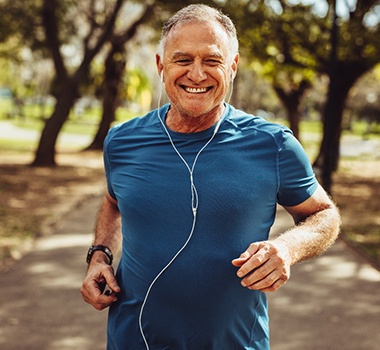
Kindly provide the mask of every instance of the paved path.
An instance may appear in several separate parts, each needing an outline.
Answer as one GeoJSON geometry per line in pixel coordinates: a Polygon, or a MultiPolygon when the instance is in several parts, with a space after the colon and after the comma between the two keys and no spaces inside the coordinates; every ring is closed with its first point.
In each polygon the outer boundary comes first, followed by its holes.
{"type": "MultiPolygon", "coordinates": [[[[325,254],[318,258],[301,263],[293,267],[291,278],[278,292],[269,294],[269,303],[271,330],[272,350],[380,350],[380,272],[374,268],[342,241],[338,240],[325,254]]],[[[282,211],[279,216],[279,225],[286,225],[284,221],[290,222],[287,213],[282,211]]]]}
{"type": "MultiPolygon", "coordinates": [[[[107,311],[99,312],[83,302],[79,290],[86,267],[84,259],[88,247],[90,243],[95,214],[99,204],[99,197],[94,197],[89,199],[81,206],[66,216],[53,235],[39,239],[33,252],[27,255],[7,272],[0,275],[0,350],[105,350],[105,331],[107,311]]],[[[277,292],[269,295],[272,339],[272,350],[378,350],[380,342],[380,274],[346,246],[341,240],[322,257],[300,264],[293,268],[291,280],[277,292]]],[[[280,210],[274,234],[287,228],[291,223],[286,213],[280,210]]]]}
{"type": "Polygon", "coordinates": [[[26,256],[14,266],[11,270],[0,276],[0,350],[7,350],[98,350],[105,349],[105,338],[106,312],[98,312],[90,306],[84,303],[79,291],[86,267],[85,256],[92,239],[91,234],[95,218],[95,214],[99,205],[99,198],[95,197],[88,199],[83,205],[69,214],[57,228],[55,234],[39,239],[36,243],[35,250],[26,256]]]}

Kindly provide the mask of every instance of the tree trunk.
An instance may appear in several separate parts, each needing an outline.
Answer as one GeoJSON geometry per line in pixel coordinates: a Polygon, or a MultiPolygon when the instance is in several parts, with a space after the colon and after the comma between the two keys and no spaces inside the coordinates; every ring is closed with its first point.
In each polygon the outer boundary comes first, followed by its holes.
{"type": "Polygon", "coordinates": [[[331,194],[332,180],[332,175],[338,168],[340,156],[340,142],[344,108],[347,97],[350,90],[360,76],[364,74],[369,68],[357,62],[338,62],[335,66],[334,73],[330,79],[329,89],[325,108],[322,119],[323,121],[323,138],[320,147],[319,154],[314,162],[313,166],[321,170],[321,178],[322,184],[326,191],[331,194]]]}
{"type": "Polygon", "coordinates": [[[41,135],[38,147],[35,153],[35,158],[31,165],[34,166],[55,166],[55,146],[59,133],[67,118],[76,98],[79,97],[78,93],[78,89],[82,81],[86,80],[90,64],[108,39],[112,33],[117,16],[123,4],[124,0],[116,0],[113,7],[104,23],[98,37],[90,48],[88,44],[90,39],[94,37],[96,27],[92,27],[92,31],[88,33],[87,39],[85,40],[83,60],[74,73],[70,76],[65,66],[64,61],[60,49],[61,43],[59,37],[59,30],[57,13],[59,1],[48,0],[44,0],[41,14],[46,37],[46,42],[52,55],[53,61],[55,66],[57,83],[58,89],[56,106],[52,115],[46,123],[43,131],[41,135]]]}
{"type": "Polygon", "coordinates": [[[277,95],[281,101],[286,110],[287,118],[290,128],[297,139],[300,140],[300,133],[299,126],[301,119],[301,112],[300,107],[303,96],[306,90],[310,87],[310,83],[306,81],[302,81],[298,88],[299,89],[293,89],[288,92],[279,86],[275,86],[274,89],[277,95]]]}
{"type": "Polygon", "coordinates": [[[350,87],[345,87],[345,91],[336,83],[330,83],[328,97],[323,117],[323,137],[320,148],[319,154],[314,164],[314,166],[321,169],[321,176],[322,184],[326,191],[331,194],[332,180],[332,174],[337,170],[340,157],[340,148],[341,128],[345,101],[350,87]]]}
{"type": "Polygon", "coordinates": [[[333,172],[337,169],[340,156],[340,146],[341,128],[343,115],[343,111],[348,90],[342,91],[338,89],[339,75],[338,70],[340,67],[337,56],[338,46],[338,31],[339,31],[337,23],[337,1],[333,0],[332,7],[333,22],[332,22],[330,42],[331,44],[331,48],[329,64],[329,72],[328,72],[330,80],[325,110],[323,118],[323,124],[324,128],[323,139],[321,145],[321,165],[322,172],[321,176],[324,188],[330,195],[332,190],[332,178],[333,172]],[[337,98],[339,94],[341,98],[337,98]]]}
{"type": "Polygon", "coordinates": [[[37,150],[36,151],[34,160],[31,165],[34,166],[40,166],[51,167],[56,166],[55,155],[55,147],[60,130],[66,121],[77,96],[75,83],[74,85],[72,81],[67,81],[57,97],[57,100],[54,111],[50,118],[46,121],[45,126],[42,132],[37,150]]]}
{"type": "Polygon", "coordinates": [[[331,194],[332,184],[332,175],[338,168],[340,157],[340,143],[343,115],[346,99],[351,88],[355,83],[359,77],[372,68],[378,61],[364,60],[360,57],[356,59],[341,61],[338,59],[339,35],[338,17],[336,12],[337,2],[333,0],[332,6],[333,22],[331,30],[331,51],[329,63],[329,75],[330,81],[325,110],[323,116],[323,137],[320,149],[319,154],[314,163],[314,167],[321,169],[321,176],[322,184],[326,191],[331,194]]]}
{"type": "Polygon", "coordinates": [[[121,87],[126,65],[126,55],[123,43],[119,44],[113,44],[113,45],[105,63],[105,72],[102,93],[103,98],[102,103],[103,111],[101,120],[96,134],[91,144],[85,150],[102,150],[103,146],[104,140],[112,123],[115,119],[115,114],[119,101],[120,85],[121,87]]]}
{"type": "Polygon", "coordinates": [[[118,35],[112,35],[109,40],[112,46],[105,62],[105,75],[103,85],[103,109],[102,118],[93,141],[85,150],[102,150],[103,146],[104,140],[112,123],[115,119],[115,114],[119,101],[119,96],[126,65],[126,43],[134,37],[139,27],[154,14],[154,10],[156,6],[153,2],[152,4],[147,5],[141,15],[125,32],[118,35]]]}
{"type": "Polygon", "coordinates": [[[301,114],[299,106],[299,104],[288,104],[286,107],[287,113],[287,117],[289,124],[289,126],[293,133],[295,137],[299,140],[300,140],[300,131],[299,126],[301,119],[301,114]]]}

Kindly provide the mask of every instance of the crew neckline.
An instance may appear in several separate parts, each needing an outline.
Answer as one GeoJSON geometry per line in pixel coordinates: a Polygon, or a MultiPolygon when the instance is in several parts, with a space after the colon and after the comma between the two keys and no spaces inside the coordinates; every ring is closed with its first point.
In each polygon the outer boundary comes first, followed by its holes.
{"type": "MultiPolygon", "coordinates": [[[[213,133],[219,121],[217,122],[209,128],[206,129],[198,132],[188,133],[177,132],[172,130],[167,126],[165,121],[166,119],[167,114],[170,107],[170,103],[168,103],[160,108],[159,113],[160,111],[160,116],[167,129],[168,132],[172,138],[181,139],[200,139],[210,135],[213,133]]],[[[222,121],[221,122],[222,125],[230,109],[230,106],[226,103],[224,102],[225,109],[221,117],[222,121]]],[[[163,132],[165,133],[164,127],[163,127],[161,123],[160,122],[160,126],[163,132]]]]}

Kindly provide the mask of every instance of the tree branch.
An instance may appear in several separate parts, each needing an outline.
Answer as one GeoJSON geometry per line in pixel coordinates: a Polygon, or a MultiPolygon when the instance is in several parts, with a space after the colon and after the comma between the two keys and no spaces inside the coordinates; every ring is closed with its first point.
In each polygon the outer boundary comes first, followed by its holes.
{"type": "Polygon", "coordinates": [[[80,66],[77,70],[75,74],[76,79],[80,80],[85,73],[87,71],[92,60],[98,53],[104,44],[109,38],[112,33],[117,17],[124,2],[124,0],[116,0],[113,10],[108,18],[104,21],[104,29],[98,39],[93,48],[86,47],[85,49],[84,56],[82,62],[80,66]]]}
{"type": "Polygon", "coordinates": [[[55,67],[56,72],[58,79],[66,79],[68,74],[64,62],[60,49],[61,43],[59,37],[58,21],[55,10],[58,5],[56,0],[44,0],[42,9],[41,13],[42,17],[42,22],[44,29],[47,43],[51,53],[55,67]]]}
{"type": "Polygon", "coordinates": [[[139,26],[143,24],[151,17],[154,12],[155,8],[156,7],[154,3],[153,4],[147,5],[144,10],[141,16],[136,21],[131,24],[129,28],[125,30],[122,34],[119,35],[119,40],[123,42],[126,42],[135,35],[137,30],[139,26]]]}

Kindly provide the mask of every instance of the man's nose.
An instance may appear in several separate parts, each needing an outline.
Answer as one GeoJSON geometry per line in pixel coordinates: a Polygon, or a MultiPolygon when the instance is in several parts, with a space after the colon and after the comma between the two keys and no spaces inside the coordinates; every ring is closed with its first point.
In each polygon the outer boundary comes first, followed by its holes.
{"type": "Polygon", "coordinates": [[[195,83],[198,83],[206,79],[207,79],[207,75],[204,70],[201,63],[193,63],[190,68],[188,72],[187,77],[195,83]]]}

